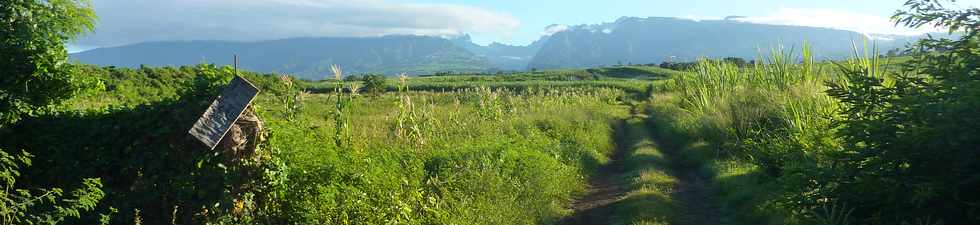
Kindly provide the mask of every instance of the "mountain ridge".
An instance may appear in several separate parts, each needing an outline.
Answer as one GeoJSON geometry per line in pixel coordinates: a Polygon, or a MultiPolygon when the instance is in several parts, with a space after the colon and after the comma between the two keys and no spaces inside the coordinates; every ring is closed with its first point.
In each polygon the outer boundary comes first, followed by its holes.
{"type": "MultiPolygon", "coordinates": [[[[657,63],[665,61],[691,61],[701,57],[717,58],[728,57],[757,58],[760,54],[767,54],[769,49],[777,49],[780,45],[789,48],[799,48],[804,41],[808,42],[819,59],[836,59],[850,56],[853,52],[852,44],[866,40],[866,35],[857,32],[827,28],[763,24],[740,21],[736,19],[718,20],[695,20],[665,17],[622,17],[613,22],[607,23],[571,26],[567,29],[553,34],[550,41],[544,45],[528,66],[529,69],[580,68],[625,63],[657,63]]],[[[890,49],[903,43],[882,40],[878,42],[880,49],[890,49]]],[[[910,41],[916,38],[910,38],[903,41],[910,41]]]]}
{"type": "Polygon", "coordinates": [[[323,79],[330,73],[330,64],[342,65],[347,74],[378,73],[391,75],[396,73],[423,74],[445,71],[483,72],[491,69],[492,65],[484,59],[473,54],[445,39],[434,37],[406,35],[365,38],[343,37],[297,38],[250,42],[218,41],[185,41],[151,42],[97,49],[71,54],[71,58],[80,62],[105,66],[137,67],[141,65],[160,66],[178,66],[207,62],[230,66],[233,54],[238,54],[242,68],[260,72],[285,73],[309,79],[323,79]]]}
{"type": "Polygon", "coordinates": [[[94,49],[71,54],[71,58],[80,62],[106,66],[137,67],[141,65],[160,66],[176,66],[209,62],[224,65],[231,64],[231,55],[238,54],[243,68],[260,72],[275,73],[286,73],[309,79],[324,79],[329,73],[329,64],[339,64],[350,74],[368,73],[395,74],[403,72],[415,75],[449,71],[463,72],[521,71],[531,69],[577,68],[634,63],[647,64],[668,61],[691,61],[701,57],[719,58],[724,57],[756,58],[781,45],[787,48],[799,48],[804,40],[810,44],[817,59],[835,59],[852,56],[852,44],[871,39],[883,51],[901,47],[923,36],[868,34],[827,28],[751,23],[734,17],[718,20],[696,20],[667,17],[622,17],[612,22],[569,26],[556,24],[546,27],[547,34],[529,45],[512,45],[493,42],[487,45],[476,45],[466,33],[456,37],[441,37],[406,35],[394,35],[378,37],[316,37],[247,42],[225,41],[180,41],[150,42],[94,49]]]}

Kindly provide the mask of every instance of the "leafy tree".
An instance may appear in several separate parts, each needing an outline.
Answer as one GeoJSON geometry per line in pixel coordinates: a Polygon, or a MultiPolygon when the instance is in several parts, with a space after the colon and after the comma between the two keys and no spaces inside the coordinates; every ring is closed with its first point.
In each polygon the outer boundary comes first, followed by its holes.
{"type": "Polygon", "coordinates": [[[659,67],[669,69],[681,71],[685,71],[689,70],[693,68],[697,65],[697,62],[671,62],[665,61],[660,64],[659,67]]]}
{"type": "Polygon", "coordinates": [[[345,77],[344,76],[344,81],[350,82],[357,81],[362,79],[362,77],[358,75],[349,75],[345,77]]]}
{"type": "Polygon", "coordinates": [[[841,66],[849,80],[845,82],[832,84],[828,93],[844,102],[843,119],[839,133],[846,144],[846,150],[838,155],[836,165],[828,171],[830,178],[821,187],[813,189],[854,209],[853,216],[864,224],[901,224],[929,220],[946,224],[980,224],[980,149],[980,38],[980,9],[953,10],[944,7],[944,0],[911,0],[905,3],[911,9],[897,12],[893,18],[897,23],[912,27],[936,25],[948,28],[950,32],[964,32],[963,36],[957,39],[924,39],[911,49],[915,58],[905,65],[905,74],[886,75],[868,66],[841,66]]]}
{"type": "Polygon", "coordinates": [[[897,48],[895,49],[891,49],[887,51],[886,56],[889,57],[893,57],[900,56],[901,53],[900,52],[901,50],[897,48]]]}
{"type": "Polygon", "coordinates": [[[736,57],[727,57],[721,60],[725,61],[723,62],[731,63],[737,66],[738,67],[744,67],[749,64],[747,62],[744,58],[736,57]]]}
{"type": "MultiPolygon", "coordinates": [[[[68,56],[63,44],[94,28],[95,15],[90,2],[83,0],[0,0],[0,129],[17,121],[25,114],[29,114],[65,100],[91,81],[73,77],[74,67],[66,62],[68,56]]],[[[93,210],[105,194],[101,190],[102,185],[99,179],[91,178],[84,180],[80,187],[71,193],[72,198],[62,198],[63,192],[60,188],[19,188],[17,183],[22,167],[30,165],[31,155],[25,152],[15,157],[4,150],[0,150],[0,221],[4,224],[56,224],[70,217],[80,217],[80,212],[93,210]]]]}
{"type": "Polygon", "coordinates": [[[380,93],[385,91],[387,87],[386,80],[386,76],[382,75],[373,74],[363,75],[362,81],[364,82],[364,88],[367,92],[372,93],[380,93]]]}
{"type": "Polygon", "coordinates": [[[88,0],[0,0],[0,107],[0,127],[16,121],[23,115],[66,99],[87,82],[83,82],[72,75],[73,66],[66,63],[67,53],[64,47],[64,42],[72,40],[81,34],[94,29],[95,14],[88,0]]]}

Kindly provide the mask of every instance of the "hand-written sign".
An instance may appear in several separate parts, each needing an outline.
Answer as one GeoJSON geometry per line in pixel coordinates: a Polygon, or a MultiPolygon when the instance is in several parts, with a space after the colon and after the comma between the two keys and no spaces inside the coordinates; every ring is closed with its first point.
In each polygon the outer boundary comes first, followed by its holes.
{"type": "Polygon", "coordinates": [[[259,92],[256,87],[240,76],[235,77],[212,104],[206,110],[189,131],[189,134],[193,136],[211,149],[215,148],[231,127],[238,119],[259,92]]]}

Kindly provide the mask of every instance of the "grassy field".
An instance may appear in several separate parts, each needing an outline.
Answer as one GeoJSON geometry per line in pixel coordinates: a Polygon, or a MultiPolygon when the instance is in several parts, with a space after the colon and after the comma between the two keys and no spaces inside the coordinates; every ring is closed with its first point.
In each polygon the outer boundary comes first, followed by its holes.
{"type": "MultiPolygon", "coordinates": [[[[522,90],[526,88],[582,87],[605,87],[621,89],[633,93],[645,92],[650,84],[649,79],[662,79],[673,74],[682,74],[683,72],[647,67],[618,67],[614,68],[603,68],[595,70],[549,70],[519,73],[495,74],[434,75],[417,77],[407,81],[409,90],[442,92],[477,88],[481,87],[498,88],[505,88],[513,90],[522,90]],[[640,71],[627,74],[615,71],[640,71]]],[[[306,82],[304,87],[307,91],[320,93],[333,91],[336,83],[330,80],[323,81],[306,82]]],[[[398,90],[397,83],[397,78],[389,78],[385,90],[392,91],[398,90]]]]}
{"type": "MultiPolygon", "coordinates": [[[[269,132],[258,161],[235,164],[207,154],[208,149],[171,143],[208,102],[207,93],[215,93],[233,72],[227,68],[201,67],[121,69],[87,67],[85,72],[102,80],[105,89],[78,96],[45,115],[20,124],[46,128],[18,134],[17,138],[4,140],[4,145],[33,150],[42,155],[27,173],[39,184],[61,184],[55,172],[85,166],[94,170],[77,172],[73,177],[100,177],[105,180],[107,197],[98,209],[118,221],[176,221],[180,223],[394,224],[550,224],[571,213],[567,206],[588,188],[586,180],[608,161],[614,149],[613,126],[628,116],[630,107],[622,104],[644,90],[649,83],[630,79],[604,79],[594,83],[578,80],[549,80],[536,77],[513,77],[514,81],[470,81],[478,76],[408,78],[404,85],[389,79],[391,86],[404,90],[381,93],[336,92],[310,93],[302,88],[318,85],[283,76],[243,74],[263,90],[253,106],[269,132]],[[234,190],[240,177],[252,177],[247,190],[234,190]],[[141,159],[120,165],[102,163],[125,159],[141,159]],[[59,139],[70,140],[57,145],[42,144],[59,139]],[[186,184],[200,182],[215,183],[213,187],[186,184]],[[437,91],[424,85],[454,87],[437,91]],[[167,160],[169,165],[139,162],[167,160]],[[85,162],[72,162],[72,158],[92,158],[85,162]],[[163,173],[168,167],[190,167],[163,173]],[[86,149],[84,156],[77,155],[76,148],[86,149]],[[187,150],[196,154],[173,155],[187,150]],[[79,132],[87,134],[85,139],[77,139],[79,132]]],[[[78,222],[87,224],[98,217],[82,217],[78,222]]],[[[347,82],[342,87],[348,90],[360,82],[347,82]]]]}
{"type": "MultiPolygon", "coordinates": [[[[914,207],[948,201],[949,189],[938,189],[934,180],[901,181],[887,174],[887,166],[866,167],[866,162],[893,163],[867,151],[853,133],[866,134],[876,118],[863,120],[858,101],[871,90],[889,90],[895,86],[860,88],[863,83],[895,84],[909,78],[900,74],[919,58],[881,59],[871,56],[844,61],[815,63],[804,49],[801,57],[775,51],[759,64],[741,67],[721,61],[702,60],[687,72],[640,66],[611,67],[582,70],[556,70],[509,74],[482,74],[387,78],[376,84],[358,80],[305,81],[286,76],[240,72],[262,90],[251,109],[264,121],[266,136],[256,152],[216,152],[198,145],[185,132],[236,71],[209,65],[133,69],[80,66],[81,73],[98,81],[99,87],[23,120],[4,132],[3,149],[28,149],[34,156],[32,165],[23,170],[23,185],[69,187],[85,179],[100,179],[105,197],[92,212],[66,221],[71,224],[88,224],[109,220],[123,223],[186,224],[831,224],[904,222],[936,215],[954,219],[965,206],[939,207],[953,214],[942,214],[914,207]],[[866,196],[890,196],[899,208],[877,207],[882,201],[866,196]],[[889,193],[910,192],[915,200],[896,198],[889,193]],[[898,186],[883,194],[884,183],[898,186]],[[871,183],[853,177],[879,179],[871,183]],[[376,93],[368,85],[381,85],[376,93]]],[[[901,157],[901,171],[913,171],[915,160],[901,157]]],[[[953,114],[970,110],[951,103],[953,114]]],[[[874,114],[888,115],[915,105],[874,114]]],[[[917,224],[940,224],[930,219],[917,224]]],[[[906,104],[898,100],[882,106],[906,104]]]]}
{"type": "MultiPolygon", "coordinates": [[[[596,167],[606,162],[613,148],[610,140],[612,123],[625,116],[626,109],[616,103],[625,93],[615,89],[583,89],[568,88],[521,92],[502,90],[476,89],[450,93],[413,92],[384,94],[377,96],[355,96],[344,112],[345,117],[340,146],[335,145],[336,123],[331,120],[332,95],[314,94],[302,98],[300,111],[286,120],[271,119],[267,126],[274,132],[269,140],[272,148],[281,149],[282,156],[293,173],[284,204],[292,223],[334,223],[467,224],[471,223],[502,224],[550,223],[568,212],[563,209],[574,195],[585,190],[584,178],[596,167]]],[[[268,108],[260,113],[265,118],[284,118],[286,112],[268,108]]],[[[275,105],[276,98],[262,98],[257,105],[275,105]]]]}

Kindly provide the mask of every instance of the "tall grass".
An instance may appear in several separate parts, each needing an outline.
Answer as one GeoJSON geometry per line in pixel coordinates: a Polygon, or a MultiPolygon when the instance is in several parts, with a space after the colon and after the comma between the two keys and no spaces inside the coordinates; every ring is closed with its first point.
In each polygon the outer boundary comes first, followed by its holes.
{"type": "MultiPolygon", "coordinates": [[[[686,151],[709,151],[714,157],[703,159],[710,161],[703,170],[715,177],[723,204],[734,210],[735,218],[746,224],[794,224],[814,220],[812,213],[802,213],[790,206],[795,199],[806,198],[807,194],[790,191],[806,189],[808,177],[825,153],[838,151],[840,144],[833,134],[835,117],[841,103],[825,93],[828,88],[825,83],[844,80],[834,71],[835,65],[815,62],[808,45],[804,44],[799,55],[790,50],[777,48],[753,65],[742,68],[722,61],[701,60],[690,73],[674,77],[664,82],[652,97],[649,109],[653,119],[667,135],[686,145],[686,151]]],[[[872,67],[877,63],[875,58],[847,61],[847,66],[872,67]]]]}
{"type": "MultiPolygon", "coordinates": [[[[686,128],[717,143],[735,142],[755,138],[762,138],[760,131],[771,132],[788,132],[803,136],[809,135],[811,131],[820,132],[811,128],[829,125],[827,120],[836,108],[836,101],[823,93],[826,88],[823,83],[834,79],[835,75],[829,72],[827,65],[815,64],[808,47],[805,43],[799,57],[784,49],[778,49],[771,52],[768,57],[751,66],[743,68],[721,61],[700,60],[691,74],[673,77],[662,86],[659,98],[677,98],[679,108],[683,111],[683,119],[692,120],[681,123],[688,123],[686,128]]],[[[746,157],[755,157],[751,152],[744,152],[746,157]]]]}
{"type": "MultiPolygon", "coordinates": [[[[406,91],[362,98],[349,107],[350,123],[358,129],[351,129],[352,141],[339,150],[317,136],[338,129],[326,116],[331,94],[315,94],[306,99],[302,113],[293,121],[277,119],[278,110],[260,111],[264,118],[271,118],[267,125],[274,131],[270,139],[271,146],[282,150],[290,170],[291,185],[284,194],[284,217],[289,223],[310,224],[380,223],[417,224],[549,224],[568,212],[564,209],[574,195],[584,190],[586,176],[607,160],[613,148],[611,122],[625,116],[626,108],[616,105],[625,93],[619,89],[597,88],[530,89],[515,90],[484,87],[443,93],[406,91]]],[[[261,105],[274,103],[267,95],[256,101],[261,105]]]]}

